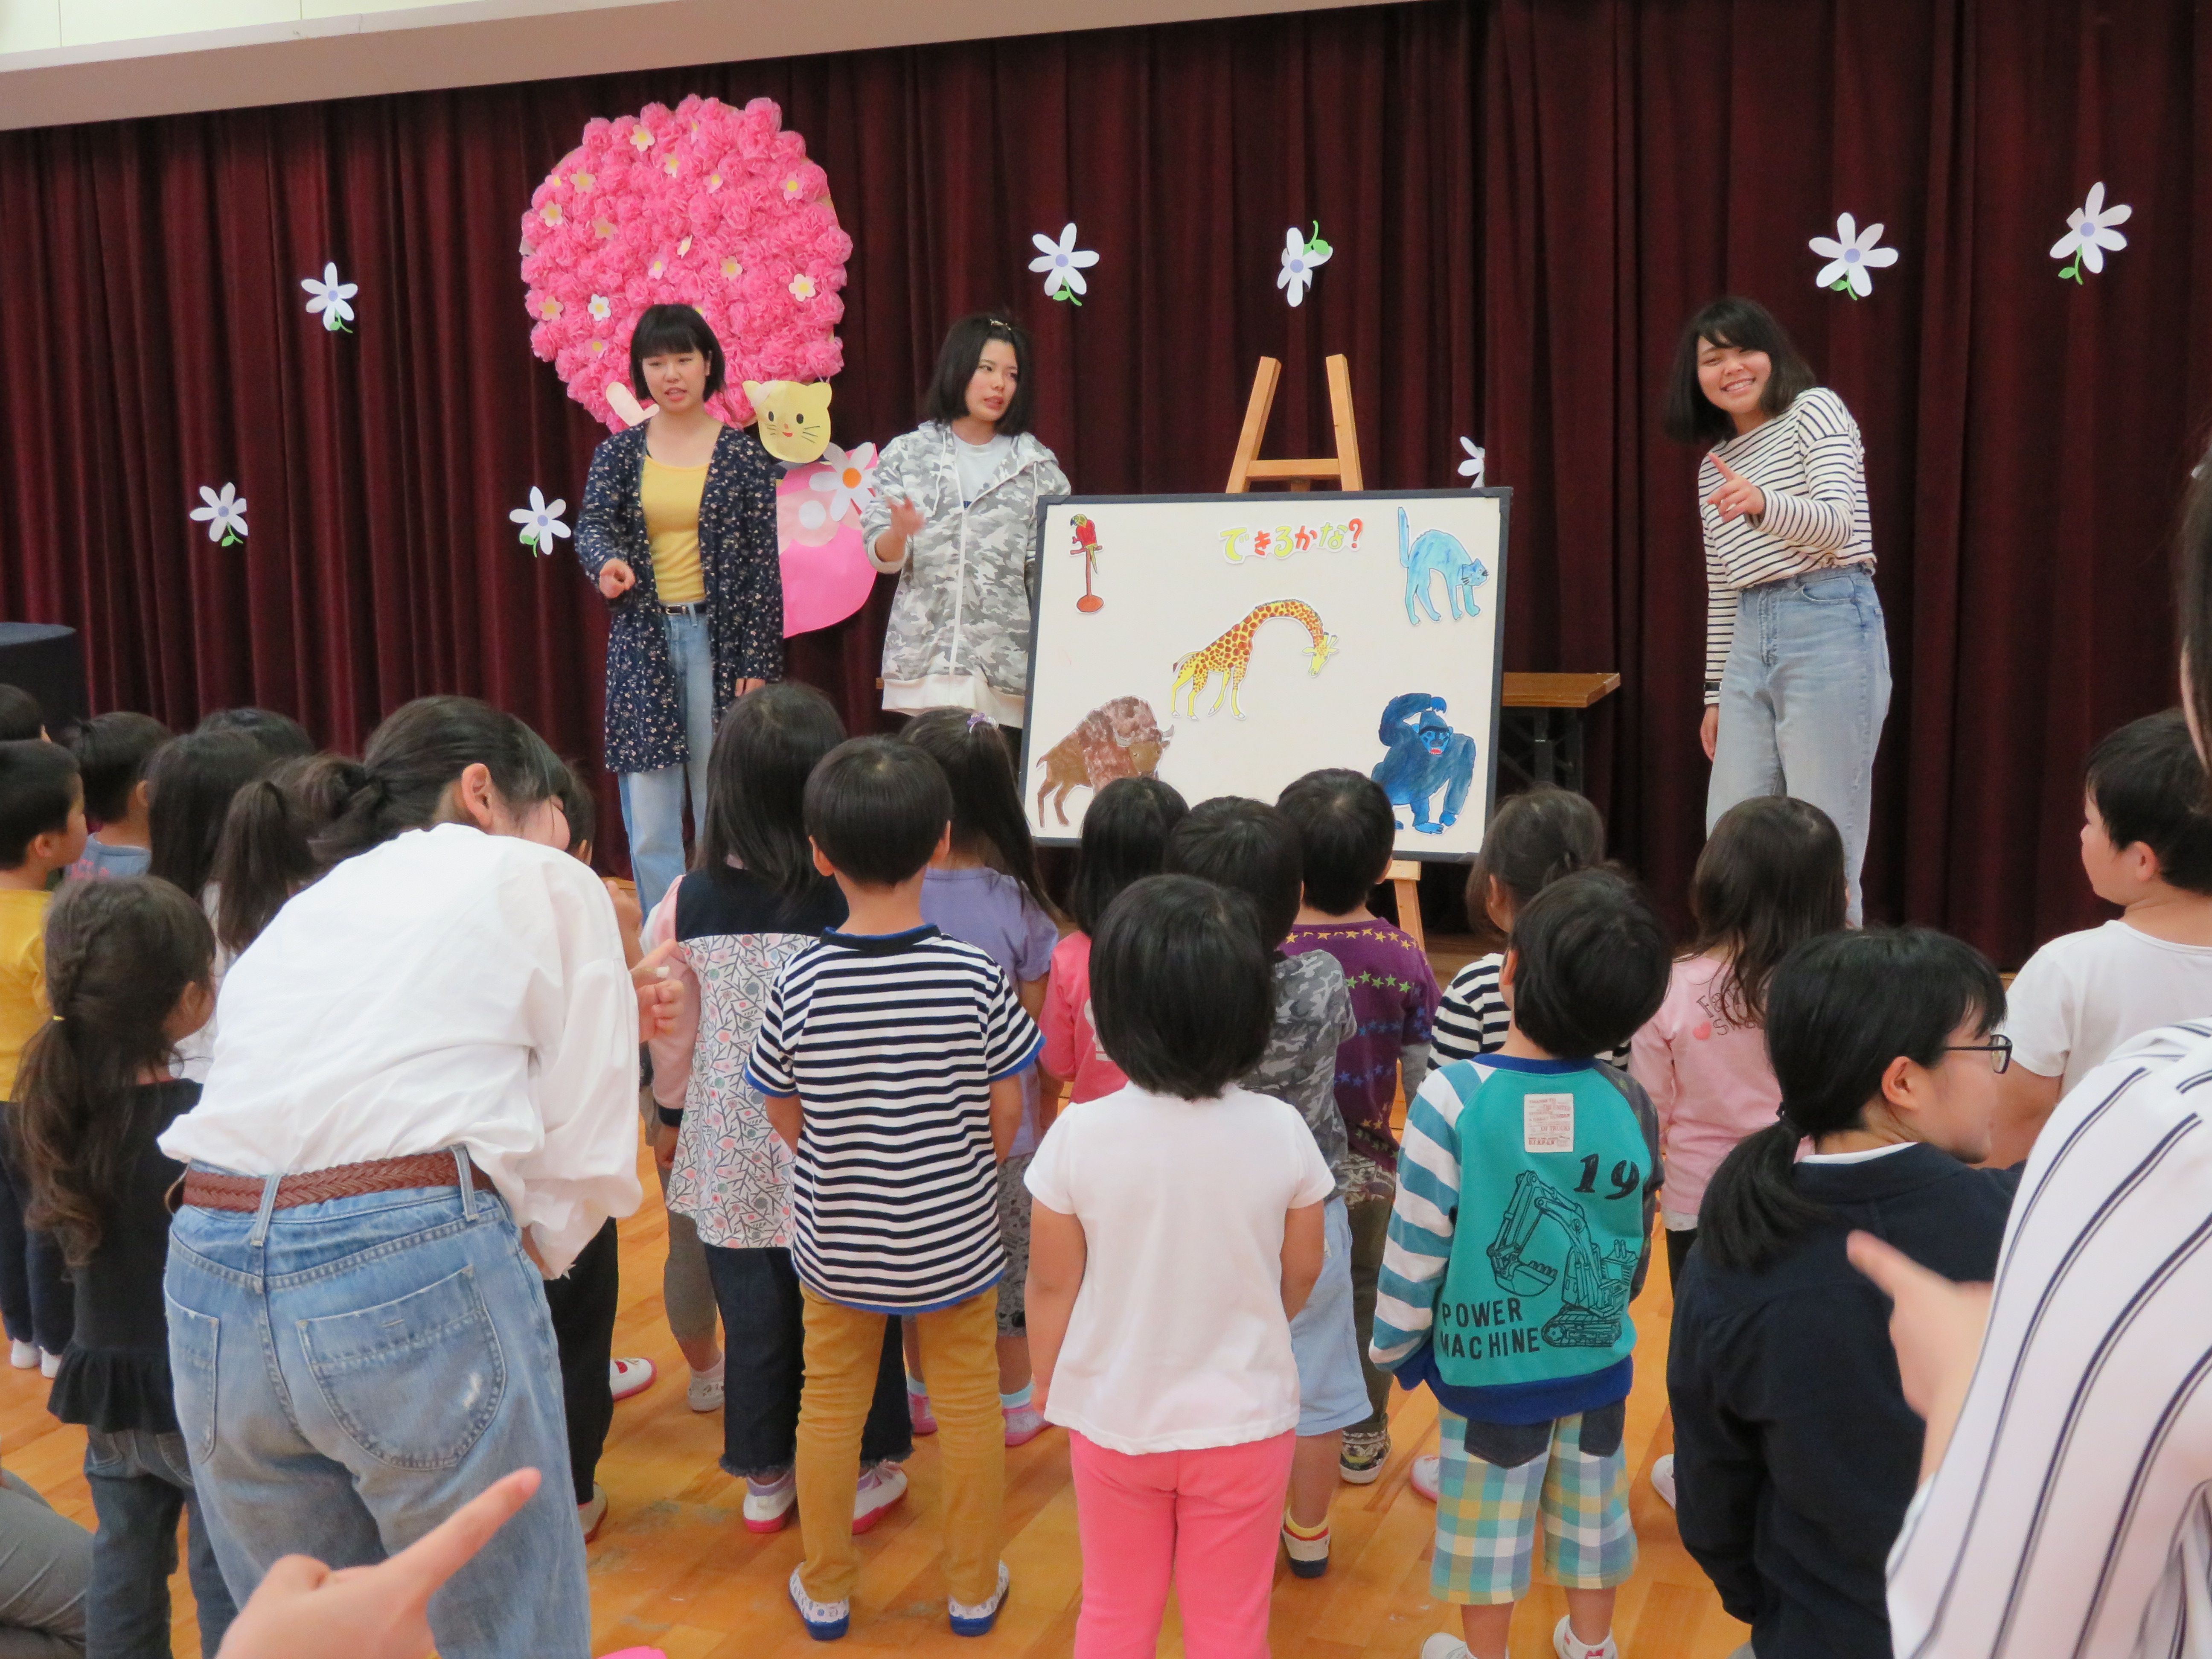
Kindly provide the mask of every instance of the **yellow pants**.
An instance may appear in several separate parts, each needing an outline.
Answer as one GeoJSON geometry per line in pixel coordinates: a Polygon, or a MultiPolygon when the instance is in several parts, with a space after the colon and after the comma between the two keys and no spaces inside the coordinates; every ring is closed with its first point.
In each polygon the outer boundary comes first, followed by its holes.
{"type": "MultiPolygon", "coordinates": [[[[908,1316],[917,1331],[923,1377],[939,1425],[946,1576],[951,1599],[970,1606],[988,1602],[996,1592],[1005,1479],[1004,1422],[998,1395],[996,1287],[947,1309],[908,1316]]],[[[833,1602],[849,1599],[859,1570],[851,1524],[863,1426],[872,1396],[884,1338],[884,1316],[832,1303],[804,1285],[805,1375],[796,1445],[797,1502],[805,1558],[800,1582],[811,1601],[833,1602]]]]}

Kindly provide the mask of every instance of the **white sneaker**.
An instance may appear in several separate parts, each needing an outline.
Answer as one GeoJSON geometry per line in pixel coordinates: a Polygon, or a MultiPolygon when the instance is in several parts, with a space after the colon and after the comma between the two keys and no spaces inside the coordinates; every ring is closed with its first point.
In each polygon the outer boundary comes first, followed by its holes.
{"type": "Polygon", "coordinates": [[[758,1534],[774,1533],[785,1528],[795,1504],[795,1470],[787,1469],[784,1474],[774,1481],[747,1480],[747,1488],[743,1507],[743,1522],[748,1531],[758,1534]]]}
{"type": "Polygon", "coordinates": [[[656,1370],[651,1359],[638,1357],[610,1359],[610,1385],[612,1400],[618,1401],[635,1395],[651,1385],[656,1376],[656,1370]]]}
{"type": "Polygon", "coordinates": [[[867,1531],[902,1498],[908,1488],[908,1478],[902,1469],[895,1465],[879,1464],[863,1469],[855,1492],[853,1531],[856,1536],[867,1531]]]}
{"type": "Polygon", "coordinates": [[[726,1358],[708,1371],[693,1370],[687,1388],[686,1399],[690,1409],[696,1413],[708,1413],[722,1409],[726,1400],[726,1358]]]}
{"type": "Polygon", "coordinates": [[[1671,1510],[1677,1506],[1674,1455],[1668,1454],[1656,1461],[1650,1473],[1650,1481],[1654,1489],[1671,1510]]]}
{"type": "Polygon", "coordinates": [[[1409,1474],[1409,1484],[1414,1492],[1431,1503],[1437,1502],[1440,1486],[1441,1459],[1439,1455],[1429,1455],[1415,1458],[1409,1474]]]}
{"type": "Polygon", "coordinates": [[[1470,1650],[1462,1638],[1443,1632],[1438,1632],[1427,1638],[1420,1650],[1420,1659],[1471,1659],[1470,1650]]]}
{"type": "Polygon", "coordinates": [[[591,1500],[578,1506],[578,1516],[585,1542],[588,1544],[595,1539],[605,1522],[608,1510],[608,1498],[603,1486],[594,1481],[591,1500]]]}
{"type": "Polygon", "coordinates": [[[39,1366],[43,1377],[52,1379],[58,1375],[62,1358],[61,1354],[40,1348],[39,1352],[39,1366]]]}
{"type": "Polygon", "coordinates": [[[1569,1618],[1563,1616],[1555,1629],[1553,1644],[1558,1659],[1620,1659],[1619,1650],[1612,1635],[1609,1632],[1601,1644],[1587,1644],[1574,1635],[1569,1618]]]}
{"type": "Polygon", "coordinates": [[[40,1363],[40,1350],[34,1343],[11,1340],[9,1363],[13,1368],[27,1370],[37,1367],[40,1363]]]}

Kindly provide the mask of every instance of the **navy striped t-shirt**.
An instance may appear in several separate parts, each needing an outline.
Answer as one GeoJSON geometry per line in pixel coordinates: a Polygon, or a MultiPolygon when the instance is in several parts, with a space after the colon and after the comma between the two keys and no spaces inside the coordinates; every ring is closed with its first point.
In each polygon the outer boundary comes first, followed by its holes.
{"type": "Polygon", "coordinates": [[[798,1276],[821,1297],[871,1312],[911,1313],[951,1306],[995,1285],[1005,1268],[996,1217],[996,1158],[990,1126],[990,1085],[1034,1063],[1042,1038],[1020,1004],[1015,988],[986,951],[945,937],[933,925],[896,935],[865,936],[831,931],[789,961],[770,994],[746,1073],[764,1095],[800,1097],[803,1124],[793,1172],[792,1248],[798,1276]]]}

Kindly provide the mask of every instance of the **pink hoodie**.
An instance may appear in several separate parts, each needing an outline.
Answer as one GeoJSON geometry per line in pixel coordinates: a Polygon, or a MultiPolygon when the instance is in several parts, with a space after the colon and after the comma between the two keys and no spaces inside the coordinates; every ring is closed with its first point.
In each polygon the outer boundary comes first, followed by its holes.
{"type": "Polygon", "coordinates": [[[1781,1096],[1768,1061],[1762,1028],[1732,1026],[1720,1015],[1712,985],[1725,964],[1701,956],[1676,962],[1660,1011],[1632,1040],[1630,1071],[1655,1102],[1663,1133],[1666,1180],[1660,1196],[1663,1212],[1670,1217],[1696,1215],[1711,1176],[1737,1142],[1775,1122],[1781,1096]]]}

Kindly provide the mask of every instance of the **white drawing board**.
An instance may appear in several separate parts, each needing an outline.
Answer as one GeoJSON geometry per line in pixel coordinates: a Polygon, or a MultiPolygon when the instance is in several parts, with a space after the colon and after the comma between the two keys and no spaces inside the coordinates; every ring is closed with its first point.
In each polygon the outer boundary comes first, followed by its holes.
{"type": "Polygon", "coordinates": [[[1031,830],[1044,844],[1074,845],[1095,791],[1115,777],[1152,772],[1195,803],[1224,793],[1273,801],[1285,785],[1311,769],[1342,766],[1376,777],[1394,798],[1399,857],[1467,860],[1479,850],[1494,794],[1509,489],[1065,498],[1042,503],[1022,777],[1031,830]]]}

